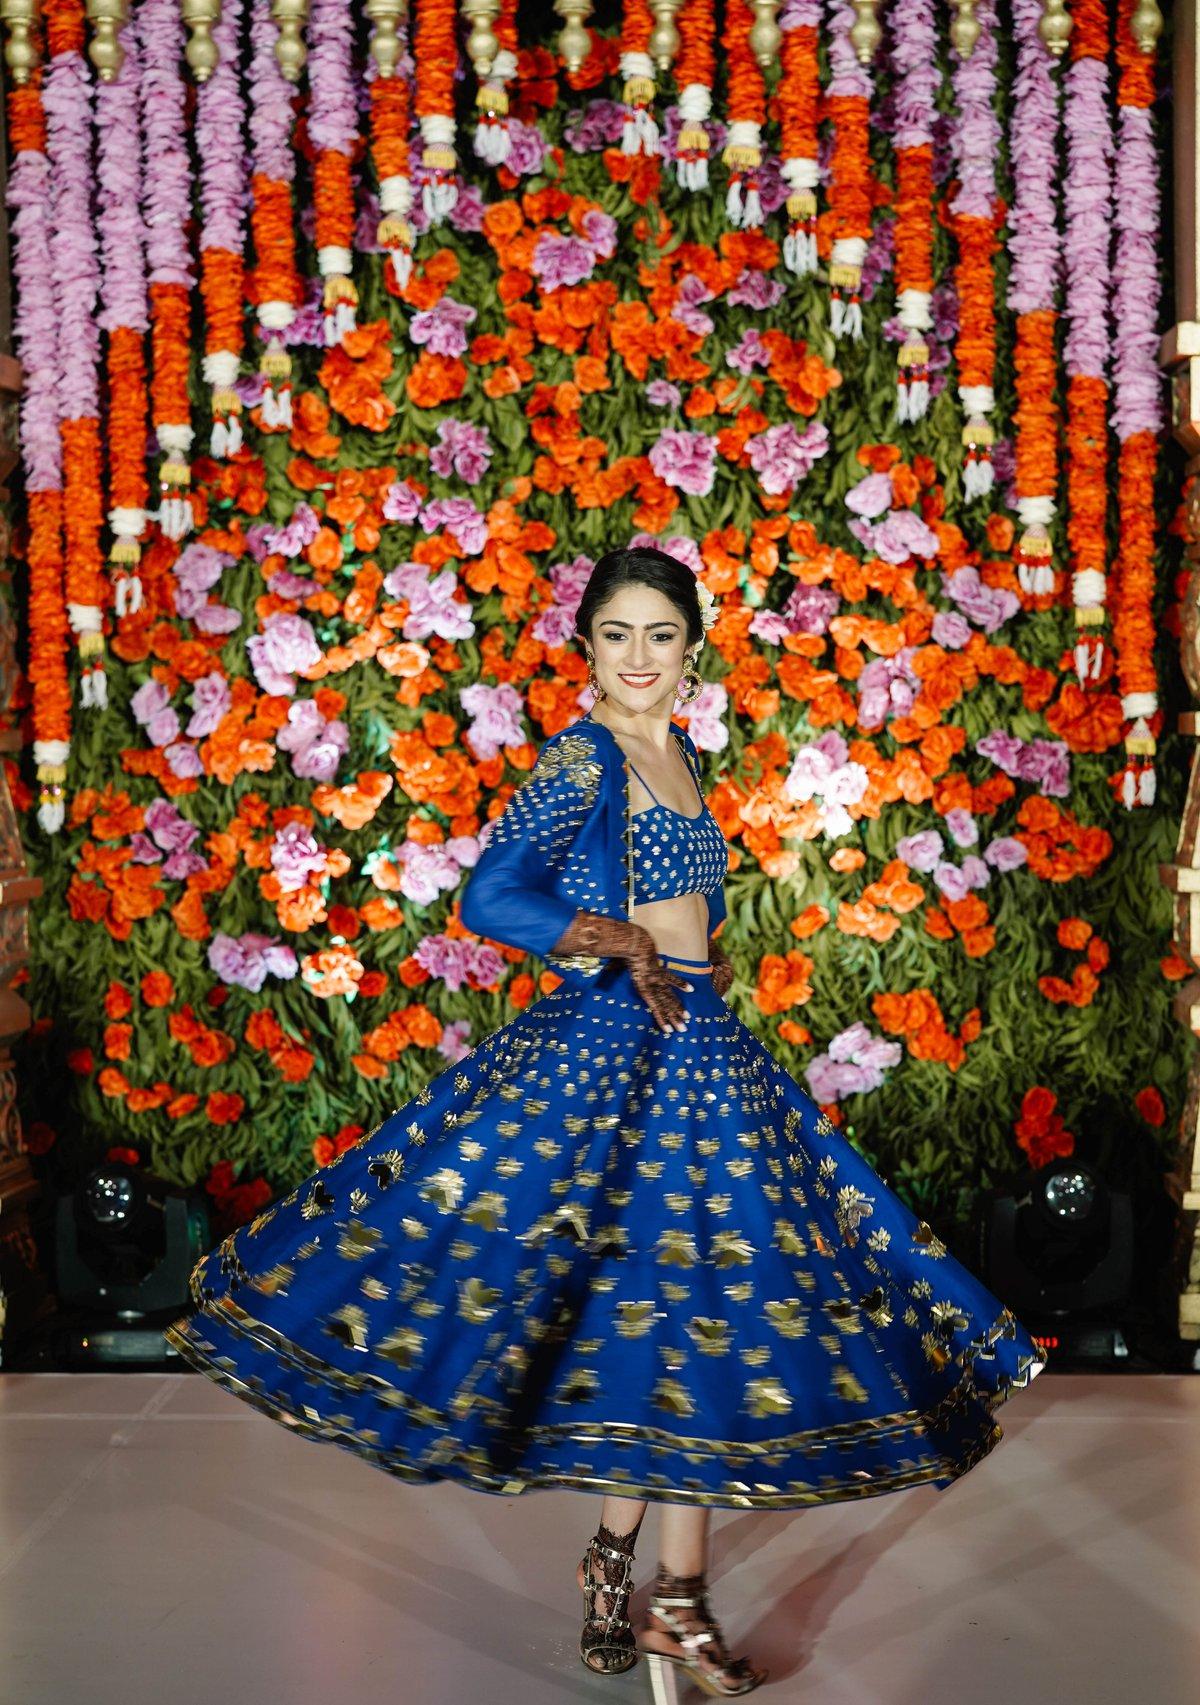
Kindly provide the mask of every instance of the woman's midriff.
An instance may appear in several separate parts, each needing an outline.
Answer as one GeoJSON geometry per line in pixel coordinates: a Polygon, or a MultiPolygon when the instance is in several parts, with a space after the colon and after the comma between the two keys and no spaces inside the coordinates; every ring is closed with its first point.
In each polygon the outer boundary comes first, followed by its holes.
{"type": "Polygon", "coordinates": [[[697,967],[708,963],[708,901],[703,893],[690,893],[672,898],[633,904],[629,918],[647,930],[663,958],[689,960],[697,967]]]}

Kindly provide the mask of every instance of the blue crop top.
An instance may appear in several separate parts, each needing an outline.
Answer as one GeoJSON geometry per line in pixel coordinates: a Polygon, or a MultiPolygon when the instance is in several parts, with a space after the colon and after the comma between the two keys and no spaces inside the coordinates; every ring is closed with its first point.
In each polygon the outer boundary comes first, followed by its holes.
{"type": "Polygon", "coordinates": [[[693,891],[709,895],[722,885],[728,866],[727,841],[700,793],[702,809],[694,819],[660,803],[630,759],[630,767],[656,804],[632,814],[634,857],[634,902],[638,904],[678,897],[693,891]]]}

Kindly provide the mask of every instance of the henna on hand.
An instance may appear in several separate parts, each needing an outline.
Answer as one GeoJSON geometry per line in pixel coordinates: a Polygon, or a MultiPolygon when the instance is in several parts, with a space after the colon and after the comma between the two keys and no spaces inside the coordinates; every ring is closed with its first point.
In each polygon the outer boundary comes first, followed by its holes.
{"type": "Polygon", "coordinates": [[[687,1011],[675,990],[693,987],[683,977],[663,964],[653,938],[643,926],[625,920],[579,910],[551,951],[557,955],[594,954],[620,959],[627,964],[632,981],[661,1028],[668,1032],[682,1027],[687,1011]]]}

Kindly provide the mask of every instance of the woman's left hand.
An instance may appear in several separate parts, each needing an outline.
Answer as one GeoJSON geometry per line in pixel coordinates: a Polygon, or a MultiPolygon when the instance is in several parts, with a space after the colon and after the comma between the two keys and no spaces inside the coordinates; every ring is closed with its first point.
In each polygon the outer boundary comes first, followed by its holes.
{"type": "Polygon", "coordinates": [[[735,974],[733,964],[718,940],[712,937],[709,943],[709,961],[713,968],[711,982],[718,995],[724,998],[735,978],[735,974]]]}

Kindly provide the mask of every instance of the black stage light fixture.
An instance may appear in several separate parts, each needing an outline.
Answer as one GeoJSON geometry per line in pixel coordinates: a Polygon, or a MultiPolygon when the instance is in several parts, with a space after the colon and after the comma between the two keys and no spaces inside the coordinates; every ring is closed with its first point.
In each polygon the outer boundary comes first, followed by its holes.
{"type": "Polygon", "coordinates": [[[1128,1357],[1128,1346],[1119,1323],[1131,1300],[1134,1274],[1134,1220],[1132,1199],[1127,1192],[1111,1189],[1097,1170],[1079,1159],[1067,1158],[1018,1174],[1008,1185],[985,1194],[979,1220],[979,1269],[985,1283],[999,1295],[1048,1352],[1047,1361],[1111,1362],[1128,1357]]]}
{"type": "Polygon", "coordinates": [[[109,1159],[94,1166],[74,1193],[59,1197],[55,1207],[56,1287],[62,1313],[50,1322],[38,1350],[39,1365],[77,1366],[178,1364],[178,1357],[164,1345],[163,1327],[188,1308],[188,1277],[211,1239],[207,1205],[201,1192],[187,1191],[124,1159],[109,1159]]]}

